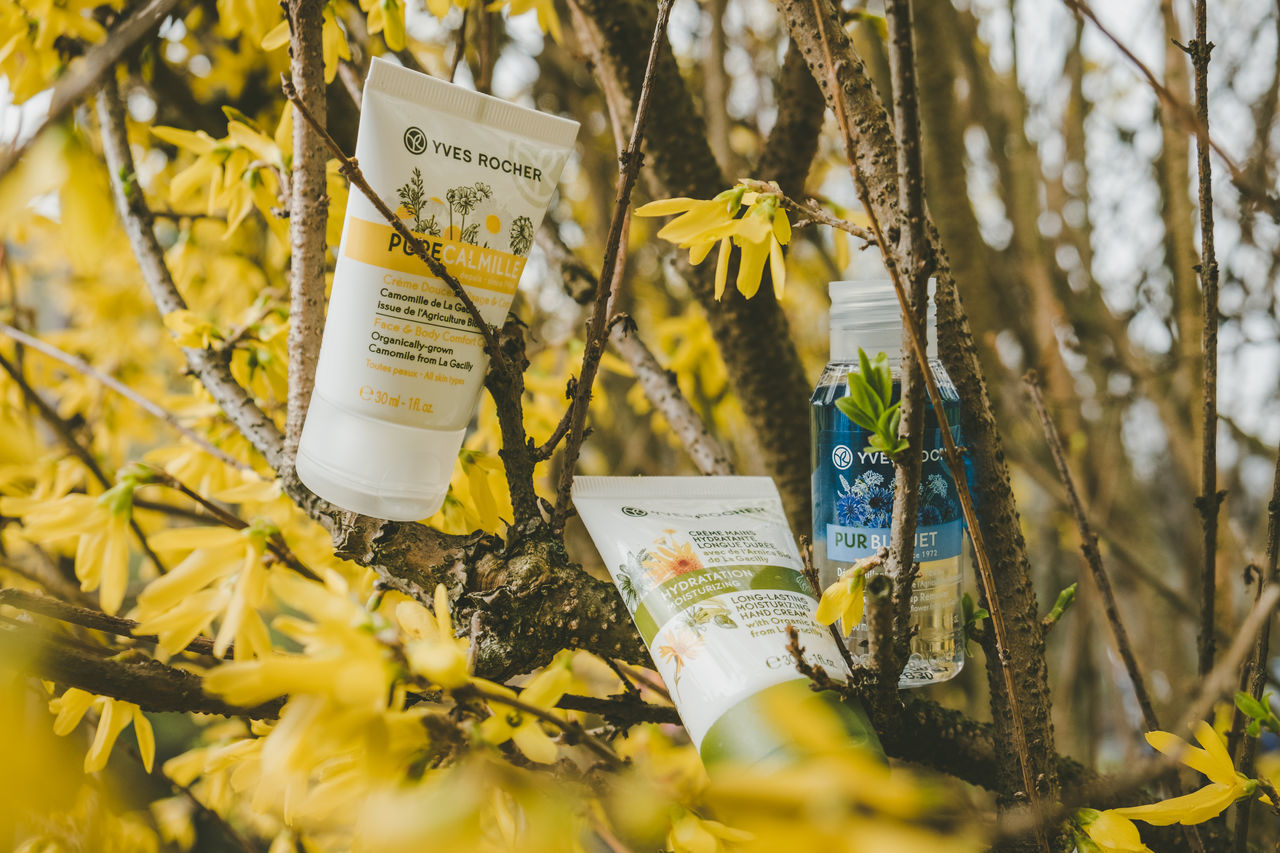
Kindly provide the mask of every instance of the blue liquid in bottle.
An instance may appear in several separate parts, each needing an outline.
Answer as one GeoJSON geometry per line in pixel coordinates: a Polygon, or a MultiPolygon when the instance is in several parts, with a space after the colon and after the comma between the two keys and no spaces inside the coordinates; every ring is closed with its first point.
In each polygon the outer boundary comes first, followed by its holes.
{"type": "MultiPolygon", "coordinates": [[[[836,357],[827,365],[811,397],[811,452],[814,562],[824,588],[858,560],[873,555],[889,544],[895,471],[888,455],[868,450],[869,433],[851,422],[834,404],[848,393],[847,374],[859,371],[856,356],[847,359],[849,347],[842,343],[836,357]]],[[[921,569],[913,587],[911,613],[916,632],[910,643],[910,657],[898,684],[905,688],[944,681],[957,675],[963,666],[963,626],[960,602],[962,577],[969,546],[956,486],[944,461],[942,436],[934,410],[927,408],[915,555],[921,569]]],[[[957,445],[961,445],[958,394],[939,361],[930,358],[929,365],[941,393],[947,419],[957,445]]],[[[855,662],[865,662],[869,649],[865,624],[840,626],[855,662]]],[[[833,343],[839,334],[853,334],[857,329],[833,330],[833,343]]],[[[900,383],[895,375],[894,400],[900,394],[900,383]]]]}

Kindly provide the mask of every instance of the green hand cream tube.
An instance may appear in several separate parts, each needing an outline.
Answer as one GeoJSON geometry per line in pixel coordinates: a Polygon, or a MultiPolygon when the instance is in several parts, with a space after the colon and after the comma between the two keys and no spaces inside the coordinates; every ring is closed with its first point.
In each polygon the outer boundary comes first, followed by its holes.
{"type": "MultiPolygon", "coordinates": [[[[487,366],[482,333],[451,288],[435,276],[363,194],[352,189],[347,206],[313,392],[297,455],[297,475],[317,494],[342,508],[385,519],[405,521],[429,518],[444,502],[467,426],[475,412],[487,366]]],[[[579,124],[456,86],[375,58],[365,84],[356,151],[359,164],[374,191],[467,291],[485,323],[500,326],[508,312],[536,232],[572,148],[579,124]]]]}
{"type": "Polygon", "coordinates": [[[676,705],[686,729],[707,766],[789,761],[798,750],[769,717],[787,702],[818,702],[832,707],[853,739],[878,752],[879,742],[860,709],[850,707],[829,691],[813,693],[788,652],[787,625],[796,627],[807,660],[843,681],[849,674],[831,631],[814,620],[817,601],[802,572],[802,564],[775,485],[768,477],[576,477],[573,486],[573,500],[631,614],[676,705]]]}

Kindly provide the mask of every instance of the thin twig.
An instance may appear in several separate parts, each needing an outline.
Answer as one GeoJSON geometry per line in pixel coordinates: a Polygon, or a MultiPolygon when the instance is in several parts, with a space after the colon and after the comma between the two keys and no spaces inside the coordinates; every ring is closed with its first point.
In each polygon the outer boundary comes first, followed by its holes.
{"type": "Polygon", "coordinates": [[[0,154],[0,178],[4,177],[20,160],[32,144],[49,127],[61,121],[73,107],[98,85],[125,52],[151,32],[177,4],[177,0],[150,0],[134,12],[110,32],[106,40],[89,49],[83,58],[72,64],[68,73],[60,79],[54,88],[47,113],[35,131],[22,143],[13,145],[0,154]]]}
{"type": "Polygon", "coordinates": [[[1116,646],[1130,679],[1148,731],[1158,730],[1160,726],[1152,705],[1140,665],[1134,653],[1119,613],[1113,590],[1098,548],[1098,540],[1087,517],[1070,470],[1057,428],[1047,409],[1036,374],[1032,370],[1024,378],[1033,405],[1039,417],[1054,461],[1065,490],[1081,536],[1081,548],[1095,584],[1102,597],[1104,609],[1116,646]]]}
{"type": "MultiPolygon", "coordinates": [[[[1033,811],[1039,809],[1039,792],[1035,784],[1021,703],[1009,664],[1009,644],[992,568],[959,450],[955,444],[940,393],[930,371],[921,371],[937,417],[944,444],[944,458],[957,488],[963,514],[973,541],[979,576],[990,611],[998,662],[1007,695],[1013,744],[1018,757],[1025,792],[1033,811]]],[[[884,235],[874,211],[867,186],[858,171],[853,131],[841,97],[822,10],[814,0],[820,38],[838,123],[844,138],[852,176],[860,198],[869,217],[902,309],[903,324],[916,358],[923,364],[928,363],[924,334],[914,314],[891,247],[884,235]]],[[[1048,839],[1041,824],[1037,823],[1036,830],[1043,849],[1048,850],[1048,839]]]]}
{"type": "MultiPolygon", "coordinates": [[[[114,80],[108,75],[98,96],[98,113],[104,150],[117,211],[124,223],[132,249],[152,298],[162,315],[186,309],[187,305],[175,284],[154,231],[152,215],[139,185],[127,134],[124,107],[114,80]]],[[[229,363],[218,354],[208,350],[186,347],[184,351],[188,365],[234,425],[274,469],[279,469],[283,459],[283,437],[273,421],[262,411],[231,373],[229,363]]]]}
{"type": "MultiPolygon", "coordinates": [[[[88,449],[82,444],[66,421],[46,402],[26,380],[22,373],[5,358],[0,355],[0,366],[18,386],[29,403],[35,407],[40,416],[54,431],[68,448],[86,467],[104,489],[111,489],[114,484],[88,449]]],[[[128,524],[140,548],[161,575],[168,571],[165,564],[152,549],[143,530],[130,512],[128,524]]]]}
{"type": "Polygon", "coordinates": [[[1196,136],[1201,238],[1201,255],[1198,269],[1203,290],[1202,325],[1202,491],[1196,502],[1202,521],[1203,547],[1202,554],[1201,621],[1199,641],[1199,671],[1202,676],[1212,668],[1215,648],[1216,565],[1218,516],[1222,496],[1217,489],[1217,357],[1219,276],[1214,244],[1214,223],[1208,115],[1208,65],[1213,44],[1207,40],[1206,0],[1195,0],[1196,36],[1187,46],[1195,73],[1196,136]]]}
{"type": "Polygon", "coordinates": [[[585,437],[585,428],[592,390],[608,332],[608,311],[613,300],[612,288],[605,289],[604,282],[615,282],[622,272],[617,262],[625,224],[628,220],[631,193],[643,162],[643,154],[640,149],[648,114],[658,57],[664,40],[673,0],[660,0],[655,27],[627,148],[620,155],[621,171],[599,279],[600,285],[589,322],[580,374],[576,384],[571,409],[572,415],[551,522],[552,530],[562,530],[570,509],[570,491],[577,460],[585,437]]]}
{"type": "Polygon", "coordinates": [[[803,202],[786,195],[775,182],[752,179],[742,179],[738,182],[754,192],[771,195],[778,199],[780,205],[793,213],[807,218],[792,223],[793,228],[803,227],[810,224],[820,224],[842,231],[862,240],[869,245],[875,245],[875,236],[872,230],[828,213],[816,198],[807,198],[803,202]]]}
{"type": "MultiPolygon", "coordinates": [[[[813,561],[812,543],[808,536],[801,535],[800,540],[800,550],[802,562],[802,573],[814,591],[815,598],[820,599],[823,592],[818,572],[813,561]]],[[[829,626],[830,633],[834,640],[849,673],[853,673],[857,667],[836,622],[829,626]]],[[[868,570],[880,566],[883,559],[884,553],[883,548],[880,553],[876,555],[875,560],[865,564],[868,570]]]]}
{"type": "Polygon", "coordinates": [[[465,692],[483,699],[489,702],[502,704],[535,717],[560,729],[571,742],[575,741],[580,742],[598,755],[615,770],[624,767],[625,763],[612,748],[588,732],[577,722],[562,719],[548,711],[514,697],[508,696],[489,689],[473,682],[465,688],[465,692]]]}
{"type": "Polygon", "coordinates": [[[646,722],[669,723],[679,724],[681,719],[673,706],[648,703],[632,698],[603,698],[570,694],[565,694],[557,703],[558,708],[594,714],[613,720],[630,724],[646,722]]]}
{"type": "MultiPolygon", "coordinates": [[[[1062,0],[1068,8],[1090,21],[1100,33],[1112,43],[1138,71],[1160,101],[1168,107],[1186,132],[1195,133],[1200,143],[1200,121],[1192,108],[1175,96],[1135,54],[1100,22],[1092,8],[1083,0],[1062,0]]],[[[1240,167],[1224,148],[1206,132],[1204,138],[1204,148],[1217,154],[1231,175],[1234,186],[1269,211],[1273,217],[1280,216],[1280,198],[1272,194],[1265,185],[1259,183],[1240,167]]],[[[1185,49],[1190,50],[1190,44],[1185,49]]]]}
{"type": "MultiPolygon", "coordinates": [[[[233,529],[242,530],[250,527],[248,523],[224,507],[200,494],[164,470],[153,466],[145,466],[152,479],[151,483],[165,486],[179,492],[194,501],[208,513],[211,519],[233,529]]],[[[266,538],[266,546],[276,558],[303,576],[311,580],[320,581],[320,576],[303,563],[289,547],[279,532],[275,531],[266,538]]]]}
{"type": "MultiPolygon", "coordinates": [[[[897,251],[908,282],[909,301],[902,303],[902,313],[914,313],[914,324],[927,333],[928,280],[934,265],[925,229],[924,186],[910,0],[890,0],[886,8],[889,30],[888,46],[893,88],[893,108],[897,163],[899,237],[897,251]]],[[[908,451],[893,458],[895,477],[889,549],[886,571],[894,587],[892,598],[908,609],[916,574],[915,539],[918,517],[926,406],[922,375],[930,369],[925,355],[917,357],[909,345],[903,347],[900,375],[900,412],[899,437],[908,441],[908,451]]],[[[905,634],[892,643],[899,670],[907,664],[911,641],[905,634]]],[[[909,611],[894,619],[905,631],[909,618],[909,611]]]]}
{"type": "Polygon", "coordinates": [[[179,433],[216,458],[228,465],[241,470],[251,470],[251,466],[231,456],[183,424],[176,415],[153,402],[111,375],[99,370],[86,361],[1,321],[0,332],[26,347],[36,350],[101,383],[137,405],[148,413],[170,425],[179,433]]]}
{"type": "Polygon", "coordinates": [[[619,660],[611,659],[611,664],[632,680],[642,685],[668,701],[672,701],[669,692],[663,684],[649,677],[646,673],[619,660]]]}
{"type": "MultiPolygon", "coordinates": [[[[94,609],[72,605],[50,596],[34,594],[13,588],[1,588],[0,593],[0,605],[5,605],[33,613],[37,613],[70,624],[150,643],[157,643],[159,637],[135,633],[139,623],[131,619],[109,615],[94,609]]],[[[186,650],[197,654],[214,655],[214,640],[199,635],[185,646],[186,650]]]]}

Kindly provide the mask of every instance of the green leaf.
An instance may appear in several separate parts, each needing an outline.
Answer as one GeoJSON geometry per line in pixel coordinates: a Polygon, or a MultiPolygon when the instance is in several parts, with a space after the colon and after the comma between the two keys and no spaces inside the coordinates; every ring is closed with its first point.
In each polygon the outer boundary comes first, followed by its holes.
{"type": "Polygon", "coordinates": [[[856,373],[850,373],[847,379],[850,397],[854,399],[858,406],[871,415],[873,422],[883,410],[884,406],[864,377],[856,373]]]}
{"type": "Polygon", "coordinates": [[[1249,723],[1246,729],[1246,734],[1251,737],[1258,737],[1261,732],[1261,722],[1255,719],[1249,723]]]}
{"type": "Polygon", "coordinates": [[[837,408],[853,423],[865,429],[871,429],[874,424],[874,417],[864,409],[858,406],[852,397],[844,397],[836,401],[837,408]]]}
{"type": "Polygon", "coordinates": [[[892,371],[889,365],[888,356],[883,352],[879,352],[871,362],[871,369],[868,379],[878,395],[883,401],[886,407],[892,402],[892,371]]]}
{"type": "Polygon", "coordinates": [[[863,378],[872,376],[872,367],[869,358],[864,349],[858,347],[859,373],[863,378]]]}
{"type": "Polygon", "coordinates": [[[714,617],[714,624],[719,627],[729,629],[734,629],[738,627],[737,623],[730,617],[726,615],[721,614],[714,617]]]}
{"type": "Polygon", "coordinates": [[[1236,707],[1245,714],[1254,719],[1270,717],[1270,711],[1257,699],[1250,694],[1239,690],[1235,695],[1234,699],[1236,707]]]}

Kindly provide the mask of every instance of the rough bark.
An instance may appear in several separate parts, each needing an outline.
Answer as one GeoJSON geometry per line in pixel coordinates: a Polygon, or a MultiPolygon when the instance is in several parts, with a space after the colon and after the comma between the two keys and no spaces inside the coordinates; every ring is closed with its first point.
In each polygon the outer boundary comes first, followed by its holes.
{"type": "MultiPolygon", "coordinates": [[[[689,286],[707,315],[711,331],[729,372],[731,384],[755,433],[761,453],[758,467],[775,479],[794,530],[809,529],[810,495],[808,447],[808,382],[791,336],[791,329],[767,281],[750,301],[731,289],[720,302],[714,298],[713,265],[706,263],[696,268],[686,268],[689,286]]],[[[645,156],[660,189],[667,195],[709,198],[728,186],[706,141],[705,125],[681,76],[668,44],[663,46],[655,78],[652,109],[663,120],[651,123],[645,135],[645,156]]],[[[626,98],[634,104],[640,92],[654,12],[650,5],[633,0],[577,0],[577,4],[596,32],[608,67],[598,72],[616,78],[626,98]]]]}
{"type": "MultiPolygon", "coordinates": [[[[328,199],[326,185],[326,149],[319,135],[302,117],[296,115],[293,125],[293,166],[291,175],[289,213],[291,255],[290,279],[289,376],[288,404],[285,431],[284,464],[293,465],[313,386],[324,321],[325,264],[328,199]]],[[[323,66],[322,28],[324,3],[317,0],[291,0],[287,9],[291,27],[291,77],[299,96],[322,125],[326,122],[327,106],[323,66]]]]}
{"type": "MultiPolygon", "coordinates": [[[[1010,645],[1004,666],[1010,668],[1022,708],[1033,773],[1045,798],[1053,798],[1059,786],[1052,758],[1054,742],[1043,640],[1025,546],[1004,455],[966,315],[945,257],[938,247],[939,353],[960,394],[962,429],[975,470],[975,483],[983,533],[996,577],[999,601],[991,603],[1004,613],[1010,645]]],[[[829,102],[839,96],[855,132],[854,166],[867,184],[870,201],[880,221],[893,222],[897,218],[895,153],[888,117],[829,4],[816,5],[810,0],[780,0],[779,5],[794,41],[799,45],[829,102]],[[833,49],[834,68],[829,69],[819,40],[818,9],[823,14],[825,31],[833,49]],[[832,92],[827,81],[833,72],[839,88],[832,92]]],[[[1007,801],[1022,790],[1019,760],[1008,737],[1009,700],[997,666],[988,666],[993,715],[1001,734],[996,745],[1002,757],[996,786],[1007,801]]],[[[995,657],[994,639],[989,637],[983,644],[989,660],[995,657]]]]}
{"type": "Polygon", "coordinates": [[[336,555],[374,569],[386,585],[427,603],[438,583],[444,584],[454,605],[455,626],[473,624],[476,675],[500,681],[544,665],[562,648],[583,648],[602,656],[637,663],[648,662],[647,652],[621,599],[611,583],[594,578],[568,559],[560,540],[545,533],[504,546],[498,538],[479,533],[463,536],[450,536],[422,525],[388,522],[344,512],[330,520],[336,555]]]}

